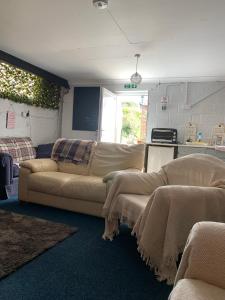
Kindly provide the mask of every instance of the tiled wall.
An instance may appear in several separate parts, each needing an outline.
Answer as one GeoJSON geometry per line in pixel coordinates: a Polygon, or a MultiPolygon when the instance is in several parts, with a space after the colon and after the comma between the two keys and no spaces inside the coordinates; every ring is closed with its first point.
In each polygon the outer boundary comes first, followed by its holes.
{"type": "Polygon", "coordinates": [[[148,141],[150,141],[151,129],[155,127],[161,127],[178,128],[178,136],[179,142],[184,142],[184,130],[186,122],[192,122],[197,125],[197,129],[203,133],[203,139],[208,141],[211,138],[212,128],[219,123],[225,123],[225,82],[211,82],[207,83],[188,83],[188,90],[186,83],[169,84],[163,84],[149,92],[150,96],[148,120],[148,141]],[[167,109],[162,112],[161,103],[161,96],[167,96],[169,97],[167,109]],[[193,107],[188,108],[192,103],[193,107]],[[201,102],[197,103],[199,100],[203,100],[201,102]]]}

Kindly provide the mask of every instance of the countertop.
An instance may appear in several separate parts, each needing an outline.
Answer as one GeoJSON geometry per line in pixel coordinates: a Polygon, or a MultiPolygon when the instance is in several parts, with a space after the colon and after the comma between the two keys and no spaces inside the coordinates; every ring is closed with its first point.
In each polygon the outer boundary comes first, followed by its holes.
{"type": "Polygon", "coordinates": [[[160,143],[147,143],[147,145],[158,146],[162,146],[175,147],[179,146],[178,147],[182,146],[183,147],[200,148],[216,149],[215,148],[215,146],[209,145],[192,144],[176,144],[160,143]]]}

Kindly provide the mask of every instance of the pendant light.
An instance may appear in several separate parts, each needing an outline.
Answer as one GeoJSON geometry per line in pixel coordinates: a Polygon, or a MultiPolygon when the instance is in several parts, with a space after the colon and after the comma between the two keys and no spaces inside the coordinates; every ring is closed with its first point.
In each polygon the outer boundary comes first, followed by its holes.
{"type": "Polygon", "coordinates": [[[142,81],[142,76],[137,72],[138,62],[139,59],[141,55],[139,54],[135,54],[136,60],[137,58],[136,67],[136,72],[132,75],[130,79],[132,83],[136,84],[140,84],[142,81]]]}
{"type": "Polygon", "coordinates": [[[93,0],[93,5],[98,9],[102,9],[100,10],[105,9],[108,7],[108,0],[93,0]]]}

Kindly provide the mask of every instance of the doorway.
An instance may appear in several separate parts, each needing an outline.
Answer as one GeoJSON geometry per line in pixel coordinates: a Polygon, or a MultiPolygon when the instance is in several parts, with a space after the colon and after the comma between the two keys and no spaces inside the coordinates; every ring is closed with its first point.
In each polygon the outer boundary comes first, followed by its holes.
{"type": "Polygon", "coordinates": [[[102,89],[101,113],[100,122],[99,136],[99,140],[105,142],[115,142],[119,143],[132,144],[143,143],[146,141],[147,131],[147,124],[148,102],[148,91],[133,91],[125,92],[127,91],[112,93],[106,89],[102,89]]]}

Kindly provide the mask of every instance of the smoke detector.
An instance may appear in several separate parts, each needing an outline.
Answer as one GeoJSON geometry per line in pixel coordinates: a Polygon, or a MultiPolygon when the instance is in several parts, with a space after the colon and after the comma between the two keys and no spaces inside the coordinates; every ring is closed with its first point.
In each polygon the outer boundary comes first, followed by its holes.
{"type": "Polygon", "coordinates": [[[98,9],[106,9],[108,6],[108,0],[93,0],[93,5],[98,9]]]}

